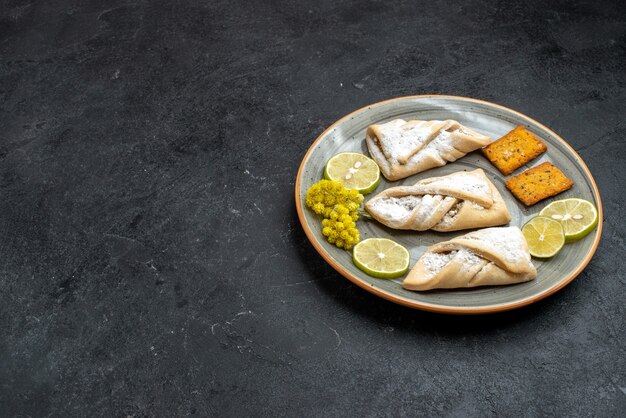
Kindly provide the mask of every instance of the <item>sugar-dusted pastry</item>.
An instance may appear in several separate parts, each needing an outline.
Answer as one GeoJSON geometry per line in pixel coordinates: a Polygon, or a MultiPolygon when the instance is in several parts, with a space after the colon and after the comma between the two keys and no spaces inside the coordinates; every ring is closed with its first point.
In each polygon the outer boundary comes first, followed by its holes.
{"type": "Polygon", "coordinates": [[[385,177],[389,180],[398,180],[434,167],[442,166],[490,143],[491,139],[468,128],[453,120],[441,121],[437,120],[427,121],[396,119],[383,124],[375,124],[368,127],[366,134],[366,142],[371,156],[376,161],[385,177]]]}
{"type": "Polygon", "coordinates": [[[441,232],[501,225],[508,223],[511,219],[506,204],[496,188],[485,175],[481,168],[470,172],[461,171],[444,176],[424,179],[411,186],[397,186],[385,190],[368,201],[364,207],[374,219],[391,228],[421,231],[430,229],[441,232]]]}
{"type": "Polygon", "coordinates": [[[531,261],[529,250],[526,241],[519,228],[515,227],[502,227],[478,230],[445,242],[438,243],[428,248],[416,263],[403,282],[403,287],[409,290],[421,291],[444,288],[464,288],[491,285],[504,285],[524,282],[534,279],[537,274],[536,269],[531,261]]]}

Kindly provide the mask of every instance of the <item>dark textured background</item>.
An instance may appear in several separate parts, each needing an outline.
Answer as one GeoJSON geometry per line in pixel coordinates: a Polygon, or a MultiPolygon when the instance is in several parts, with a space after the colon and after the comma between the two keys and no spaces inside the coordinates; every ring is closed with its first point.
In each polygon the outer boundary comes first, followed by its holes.
{"type": "Polygon", "coordinates": [[[625,241],[626,77],[626,10],[624,1],[423,2],[375,1],[206,1],[94,1],[62,0],[51,2],[0,1],[0,416],[182,416],[186,415],[257,416],[499,415],[622,416],[626,408],[625,241]],[[316,136],[339,117],[367,104],[400,95],[442,93],[480,98],[514,108],[550,126],[577,149],[594,174],[604,200],[605,230],[598,252],[581,276],[559,293],[535,305],[509,313],[478,317],[449,317],[401,308],[358,289],[325,264],[304,236],[295,212],[292,190],[300,160],[316,136]]]}

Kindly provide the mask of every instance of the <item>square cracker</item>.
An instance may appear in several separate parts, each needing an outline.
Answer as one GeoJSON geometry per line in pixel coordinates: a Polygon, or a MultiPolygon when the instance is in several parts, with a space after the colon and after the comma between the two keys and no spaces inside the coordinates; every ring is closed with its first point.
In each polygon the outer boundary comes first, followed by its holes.
{"type": "Polygon", "coordinates": [[[498,168],[503,175],[509,175],[518,168],[526,164],[547,150],[547,146],[534,135],[522,126],[519,126],[514,129],[499,139],[482,149],[484,155],[489,159],[492,164],[498,168]]]}
{"type": "Polygon", "coordinates": [[[571,188],[574,184],[568,177],[556,167],[547,161],[541,164],[507,180],[505,184],[508,189],[522,202],[528,207],[542,200],[560,193],[571,188]]]}

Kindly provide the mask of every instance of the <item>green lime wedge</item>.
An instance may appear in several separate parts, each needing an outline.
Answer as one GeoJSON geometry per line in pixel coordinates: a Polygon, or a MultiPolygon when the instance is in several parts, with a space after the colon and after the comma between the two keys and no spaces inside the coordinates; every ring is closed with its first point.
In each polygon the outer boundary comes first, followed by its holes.
{"type": "Polygon", "coordinates": [[[327,163],[324,172],[324,177],[328,180],[332,180],[339,181],[346,189],[356,189],[362,194],[367,194],[372,192],[378,186],[380,179],[380,170],[377,164],[371,159],[362,154],[349,152],[345,152],[334,155],[327,163]]]}
{"type": "Polygon", "coordinates": [[[353,261],[355,265],[369,275],[377,278],[386,279],[391,279],[399,277],[403,275],[408,271],[410,260],[410,255],[406,248],[389,239],[381,238],[369,238],[357,244],[353,250],[353,261]]]}
{"type": "Polygon", "coordinates": [[[574,242],[586,236],[595,228],[598,223],[598,213],[596,207],[588,200],[577,198],[568,198],[555,201],[551,203],[542,209],[539,215],[548,217],[561,223],[565,234],[566,242],[574,242]]]}
{"type": "Polygon", "coordinates": [[[565,236],[561,224],[557,221],[547,217],[540,216],[536,216],[526,223],[522,228],[522,232],[527,242],[530,253],[533,257],[542,258],[550,258],[557,254],[565,244],[565,236]]]}

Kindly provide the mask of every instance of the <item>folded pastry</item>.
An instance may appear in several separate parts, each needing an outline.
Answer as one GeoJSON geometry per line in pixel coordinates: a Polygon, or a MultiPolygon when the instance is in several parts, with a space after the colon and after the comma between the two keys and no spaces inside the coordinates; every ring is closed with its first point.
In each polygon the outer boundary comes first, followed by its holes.
{"type": "Polygon", "coordinates": [[[420,258],[403,282],[403,287],[410,290],[424,291],[439,288],[463,288],[490,285],[504,285],[524,282],[534,279],[537,273],[530,256],[526,241],[519,228],[515,227],[500,227],[483,229],[431,246],[420,258]]]}
{"type": "Polygon", "coordinates": [[[470,152],[488,145],[492,140],[487,136],[478,133],[453,120],[441,121],[437,120],[427,121],[396,119],[383,124],[375,124],[368,127],[366,134],[366,142],[371,156],[376,161],[385,177],[390,180],[397,180],[431,168],[441,166],[458,159],[470,152]]]}
{"type": "Polygon", "coordinates": [[[397,186],[385,190],[368,201],[365,205],[365,209],[374,219],[391,228],[421,231],[430,229],[442,232],[507,224],[511,218],[504,200],[496,188],[485,175],[481,168],[470,172],[458,172],[445,176],[424,179],[411,186],[397,186]]]}

